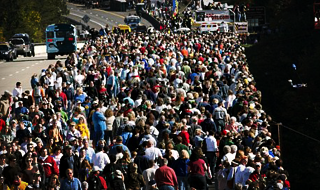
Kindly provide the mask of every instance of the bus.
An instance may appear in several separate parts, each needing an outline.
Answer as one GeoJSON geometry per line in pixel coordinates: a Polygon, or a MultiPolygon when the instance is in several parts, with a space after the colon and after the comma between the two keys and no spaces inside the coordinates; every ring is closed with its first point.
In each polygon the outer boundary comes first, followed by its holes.
{"type": "Polygon", "coordinates": [[[71,24],[51,24],[53,25],[49,25],[46,29],[46,50],[48,57],[48,59],[55,59],[56,54],[57,55],[67,55],[76,51],[77,49],[77,31],[75,26],[71,24]]]}

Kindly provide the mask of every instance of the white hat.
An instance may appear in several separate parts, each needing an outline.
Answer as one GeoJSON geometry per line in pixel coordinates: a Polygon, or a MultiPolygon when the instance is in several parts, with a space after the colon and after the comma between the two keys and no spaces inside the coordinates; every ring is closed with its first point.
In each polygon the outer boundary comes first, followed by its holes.
{"type": "Polygon", "coordinates": [[[92,172],[101,171],[101,169],[97,166],[93,166],[93,168],[92,172]]]}

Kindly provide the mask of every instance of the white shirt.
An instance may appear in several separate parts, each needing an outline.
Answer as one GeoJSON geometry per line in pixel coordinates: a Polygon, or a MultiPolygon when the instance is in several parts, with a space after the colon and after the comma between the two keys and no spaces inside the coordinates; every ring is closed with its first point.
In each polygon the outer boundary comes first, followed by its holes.
{"type": "Polygon", "coordinates": [[[151,180],[155,180],[155,175],[156,169],[154,168],[149,168],[145,170],[144,170],[142,174],[145,182],[146,182],[146,190],[150,190],[151,188],[151,186],[147,183],[151,181],[151,180]]]}
{"type": "Polygon", "coordinates": [[[214,152],[218,150],[218,148],[216,140],[213,136],[210,136],[206,138],[207,150],[209,152],[214,152]]]}
{"type": "Polygon", "coordinates": [[[229,153],[227,153],[227,154],[223,156],[222,161],[223,161],[227,160],[230,164],[231,166],[231,162],[235,159],[235,154],[229,153]]]}
{"type": "Polygon", "coordinates": [[[151,148],[147,148],[145,151],[145,156],[150,160],[154,160],[159,157],[162,157],[162,154],[159,148],[154,147],[150,147],[151,148]]]}
{"type": "Polygon", "coordinates": [[[101,151],[97,153],[93,156],[92,160],[93,162],[94,167],[95,166],[98,166],[102,171],[106,165],[110,163],[110,160],[107,154],[101,151]]]}
{"type": "Polygon", "coordinates": [[[13,97],[17,97],[22,98],[22,95],[23,91],[22,87],[20,88],[14,88],[12,94],[13,97]]]}

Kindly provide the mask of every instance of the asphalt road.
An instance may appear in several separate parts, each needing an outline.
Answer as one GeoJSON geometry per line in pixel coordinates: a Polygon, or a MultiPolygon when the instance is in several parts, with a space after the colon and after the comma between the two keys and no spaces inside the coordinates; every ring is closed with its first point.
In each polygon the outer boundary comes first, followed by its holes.
{"type": "MultiPolygon", "coordinates": [[[[85,14],[90,17],[90,20],[88,24],[91,27],[97,28],[98,29],[102,27],[105,27],[106,24],[108,24],[110,28],[119,24],[125,24],[124,22],[124,18],[130,14],[135,14],[135,11],[131,10],[126,12],[117,12],[105,10],[95,9],[86,9],[84,5],[75,4],[69,3],[67,3],[68,8],[70,11],[70,15],[69,13],[68,17],[79,22],[84,22],[81,20],[85,14]]],[[[141,23],[147,26],[148,27],[152,25],[149,22],[142,18],[141,23]]]]}
{"type": "MultiPolygon", "coordinates": [[[[39,75],[42,69],[43,69],[47,68],[50,64],[54,64],[57,60],[47,60],[47,55],[43,53],[44,54],[37,55],[34,57],[25,57],[19,56],[18,59],[17,59],[12,62],[0,62],[0,92],[2,95],[5,90],[9,90],[11,93],[15,86],[16,81],[17,82],[21,82],[24,90],[31,89],[30,80],[31,80],[31,76],[35,73],[39,75]]],[[[63,57],[66,58],[66,56],[63,57]]]]}
{"type": "MultiPolygon", "coordinates": [[[[46,69],[50,64],[54,64],[58,59],[65,60],[67,56],[57,56],[55,60],[47,60],[47,56],[45,52],[45,46],[37,47],[39,49],[35,57],[26,57],[20,56],[12,62],[6,62],[0,59],[0,95],[6,90],[12,91],[15,86],[15,82],[21,82],[24,90],[31,90],[30,79],[31,81],[31,76],[35,73],[39,75],[42,69],[46,69]]],[[[70,11],[70,15],[68,17],[78,21],[80,21],[83,16],[87,15],[91,18],[88,24],[90,27],[94,27],[98,29],[106,24],[107,24],[111,27],[120,24],[124,24],[124,17],[130,14],[134,14],[134,11],[122,12],[115,12],[103,10],[93,9],[87,9],[82,5],[68,3],[68,7],[70,11]]],[[[142,19],[142,24],[146,25],[147,27],[152,25],[144,19],[142,19]]]]}

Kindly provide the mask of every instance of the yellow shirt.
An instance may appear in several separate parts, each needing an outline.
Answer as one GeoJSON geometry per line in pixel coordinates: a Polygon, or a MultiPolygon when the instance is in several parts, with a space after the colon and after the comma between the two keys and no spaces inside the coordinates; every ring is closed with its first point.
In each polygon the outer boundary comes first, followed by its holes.
{"type": "Polygon", "coordinates": [[[76,129],[79,130],[80,133],[82,138],[87,137],[85,138],[90,139],[90,134],[88,128],[86,124],[82,123],[83,124],[78,124],[76,125],[76,129]]]}
{"type": "MultiPolygon", "coordinates": [[[[28,184],[28,183],[21,181],[21,182],[17,189],[20,190],[25,190],[27,188],[28,184]]],[[[15,190],[14,186],[11,186],[11,188],[9,188],[8,185],[6,189],[9,190],[15,190]]],[[[3,189],[3,185],[1,183],[0,188],[1,189],[3,189]]]]}

